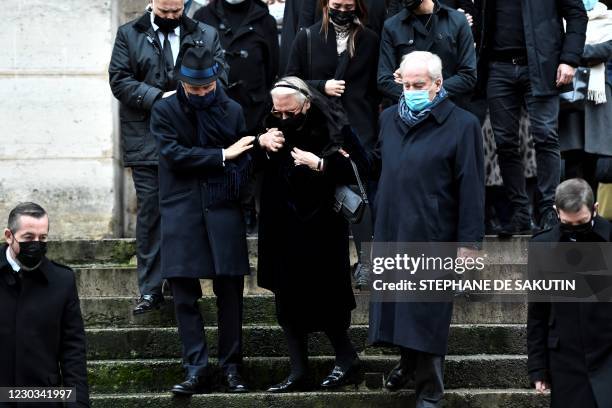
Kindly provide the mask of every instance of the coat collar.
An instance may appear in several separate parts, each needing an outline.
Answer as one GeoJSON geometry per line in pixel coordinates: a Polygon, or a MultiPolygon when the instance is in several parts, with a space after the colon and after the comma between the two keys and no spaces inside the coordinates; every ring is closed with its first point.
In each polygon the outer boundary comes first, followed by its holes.
{"type": "MultiPolygon", "coordinates": [[[[252,23],[257,20],[265,17],[269,14],[269,10],[266,4],[258,1],[252,1],[246,17],[239,26],[244,26],[252,23]]],[[[211,11],[224,25],[229,26],[229,25],[225,17],[225,12],[221,1],[217,1],[209,5],[211,11]]],[[[234,27],[235,30],[240,27],[234,27]]]]}
{"type": "MultiPolygon", "coordinates": [[[[451,100],[447,97],[432,109],[429,115],[423,120],[414,126],[411,129],[418,128],[429,121],[434,120],[440,126],[448,117],[452,113],[456,106],[451,100]]],[[[401,128],[406,132],[410,129],[408,125],[400,118],[398,111],[398,105],[394,105],[395,113],[395,119],[401,128]]]]}
{"type": "MultiPolygon", "coordinates": [[[[144,33],[145,32],[153,31],[153,28],[151,24],[151,12],[147,11],[139,18],[138,18],[134,24],[134,27],[139,31],[144,33]]],[[[198,22],[190,18],[184,14],[181,18],[181,36],[191,33],[195,32],[198,27],[198,22]]]]}
{"type": "MultiPolygon", "coordinates": [[[[32,271],[24,271],[23,269],[21,273],[26,273],[34,278],[39,280],[44,283],[49,283],[49,271],[51,267],[50,262],[45,256],[42,261],[40,266],[36,269],[32,271]]],[[[0,247],[0,274],[11,273],[12,275],[13,270],[8,261],[6,255],[8,244],[5,244],[0,247]]]]}
{"type": "MultiPolygon", "coordinates": [[[[411,11],[404,7],[403,7],[399,14],[401,21],[407,22],[408,20],[417,18],[415,14],[411,11]]],[[[434,2],[434,7],[433,14],[436,15],[440,13],[448,13],[449,9],[445,5],[441,4],[440,4],[438,0],[433,0],[434,2]]]]}
{"type": "MultiPolygon", "coordinates": [[[[594,223],[592,233],[596,235],[604,242],[612,242],[612,228],[610,222],[600,216],[595,216],[594,223]]],[[[561,230],[559,225],[557,225],[550,230],[549,230],[552,237],[552,242],[558,242],[561,240],[562,236],[561,230]]]]}

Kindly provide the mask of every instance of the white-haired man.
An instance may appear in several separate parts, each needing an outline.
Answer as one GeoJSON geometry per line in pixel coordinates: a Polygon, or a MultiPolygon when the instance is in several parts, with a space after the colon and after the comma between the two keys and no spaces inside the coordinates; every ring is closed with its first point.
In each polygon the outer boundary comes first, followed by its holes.
{"type": "MultiPolygon", "coordinates": [[[[382,166],[376,201],[374,242],[447,242],[470,243],[477,247],[484,237],[484,171],[482,137],[479,123],[476,117],[458,107],[449,100],[443,86],[441,58],[428,52],[414,52],[404,57],[400,68],[404,91],[397,105],[389,107],[380,116],[379,155],[382,166]]],[[[400,389],[414,374],[417,408],[438,407],[443,395],[443,365],[447,347],[452,310],[452,302],[384,302],[372,301],[370,309],[370,342],[375,344],[399,346],[401,350],[401,361],[388,376],[385,386],[391,390],[400,389]]],[[[469,255],[470,249],[460,247],[456,254],[461,257],[469,255]]]]}

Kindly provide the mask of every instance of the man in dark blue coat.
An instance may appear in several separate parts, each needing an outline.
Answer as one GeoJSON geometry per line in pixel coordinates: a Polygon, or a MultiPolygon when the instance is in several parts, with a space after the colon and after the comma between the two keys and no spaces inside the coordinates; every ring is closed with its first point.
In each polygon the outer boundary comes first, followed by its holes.
{"type": "Polygon", "coordinates": [[[196,44],[209,48],[222,68],[221,81],[227,82],[227,70],[217,32],[213,27],[195,21],[184,15],[183,0],[153,0],[143,15],[123,25],[118,29],[109,68],[109,78],[111,90],[120,103],[121,136],[124,166],[130,167],[135,187],[138,207],[136,230],[138,282],[141,296],[133,314],[145,313],[157,309],[163,303],[160,258],[160,224],[158,186],[158,155],[155,141],[150,132],[150,115],[152,107],[157,101],[174,93],[176,86],[173,70],[181,55],[180,50],[183,46],[196,44]]]}
{"type": "MultiPolygon", "coordinates": [[[[597,408],[612,407],[612,303],[606,301],[582,303],[572,302],[564,303],[534,302],[529,304],[527,332],[529,378],[539,393],[551,389],[551,408],[575,407],[586,408],[597,408]]],[[[538,243],[555,242],[595,242],[600,243],[612,241],[612,223],[597,215],[597,204],[590,186],[584,179],[571,179],[563,182],[556,188],[555,205],[561,223],[532,237],[532,242],[538,243]]]]}
{"type": "MultiPolygon", "coordinates": [[[[440,58],[428,52],[417,51],[407,55],[400,68],[404,89],[398,105],[390,106],[381,115],[379,143],[382,166],[379,186],[374,209],[376,215],[374,241],[387,243],[416,242],[459,242],[479,246],[484,236],[484,164],[481,129],[476,117],[456,106],[448,97],[442,85],[442,64],[440,58]]],[[[452,303],[371,302],[369,342],[376,344],[399,346],[401,350],[401,360],[386,379],[386,387],[391,390],[400,389],[414,374],[416,391],[417,407],[437,407],[443,397],[443,369],[452,311],[452,303]]],[[[458,248],[457,257],[473,256],[469,248],[458,248]]]]}
{"type": "Polygon", "coordinates": [[[207,47],[193,47],[186,50],[182,61],[175,71],[176,78],[180,81],[176,93],[155,105],[152,113],[151,130],[159,145],[159,165],[162,269],[164,278],[169,280],[174,298],[176,317],[183,346],[183,360],[187,375],[186,381],[173,387],[172,392],[179,394],[192,394],[207,391],[205,376],[208,364],[208,348],[205,341],[203,320],[196,303],[202,294],[199,278],[213,279],[213,289],[217,297],[219,334],[219,363],[224,372],[229,392],[246,392],[247,388],[239,373],[242,360],[242,345],[241,334],[244,278],[249,272],[246,233],[240,202],[240,193],[249,178],[251,166],[249,150],[255,137],[241,137],[245,132],[245,122],[240,105],[228,98],[216,81],[222,70],[207,47]]]}

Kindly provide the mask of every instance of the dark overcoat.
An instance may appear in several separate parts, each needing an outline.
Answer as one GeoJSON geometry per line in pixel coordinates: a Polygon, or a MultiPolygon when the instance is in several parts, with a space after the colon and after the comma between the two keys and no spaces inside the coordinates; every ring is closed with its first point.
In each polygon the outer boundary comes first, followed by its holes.
{"type": "MultiPolygon", "coordinates": [[[[218,147],[203,146],[197,135],[195,113],[182,103],[176,94],[157,102],[152,112],[151,131],[158,142],[160,155],[159,166],[161,229],[161,243],[162,277],[167,278],[213,278],[217,276],[243,276],[249,274],[249,267],[245,225],[239,200],[228,200],[211,203],[207,186],[209,178],[221,175],[224,167],[222,149],[218,147]]],[[[245,134],[245,124],[241,106],[226,96],[222,88],[217,86],[217,100],[230,132],[229,136],[236,141],[245,134]]]]}
{"type": "MultiPolygon", "coordinates": [[[[588,19],[582,0],[541,0],[535,1],[521,0],[524,30],[532,92],[534,96],[549,96],[559,94],[556,85],[556,73],[560,62],[576,67],[579,65],[585,42],[585,36],[588,19]],[[564,30],[563,20],[567,22],[564,30]]],[[[496,1],[507,1],[505,0],[475,0],[476,9],[475,24],[480,28],[480,32],[476,37],[478,45],[478,89],[481,93],[485,91],[488,80],[488,63],[490,62],[491,40],[496,27],[495,21],[496,1]]]]}
{"type": "MultiPolygon", "coordinates": [[[[612,407],[612,303],[555,303],[535,302],[528,305],[528,368],[530,381],[546,380],[551,383],[551,408],[577,407],[586,408],[595,408],[612,407]]],[[[600,217],[596,217],[593,229],[587,238],[580,241],[591,242],[612,242],[612,226],[610,222],[600,217]]],[[[532,242],[559,242],[568,241],[557,226],[532,237],[532,242]]]]}
{"type": "MultiPolygon", "coordinates": [[[[156,166],[158,162],[156,143],[150,132],[150,113],[153,105],[165,91],[175,90],[176,84],[166,70],[160,41],[151,24],[149,12],[145,12],[142,16],[121,26],[117,32],[109,68],[109,77],[111,90],[120,103],[119,115],[120,119],[123,160],[125,166],[148,165],[156,166]]],[[[213,27],[195,21],[183,16],[180,32],[181,47],[189,44],[209,47],[216,60],[222,66],[222,83],[227,84],[227,70],[217,32],[213,27]]]]}
{"type": "MultiPolygon", "coordinates": [[[[15,276],[6,256],[7,245],[1,245],[0,250],[0,351],[0,387],[76,387],[76,403],[66,404],[70,407],[89,407],[89,398],[86,361],[86,339],[77,291],[74,272],[69,268],[44,259],[40,267],[34,271],[21,271],[22,279],[15,276]]],[[[44,406],[61,408],[62,404],[45,403],[44,406]]]]}
{"type": "Polygon", "coordinates": [[[322,23],[318,23],[310,27],[312,44],[312,65],[310,69],[307,54],[308,41],[305,29],[298,33],[295,40],[287,69],[287,75],[295,75],[307,81],[309,85],[324,94],[326,81],[331,79],[346,80],[345,92],[340,98],[343,106],[346,111],[350,124],[357,135],[366,151],[370,151],[374,148],[377,137],[378,107],[379,99],[376,80],[379,40],[377,35],[371,30],[367,28],[360,31],[356,39],[356,49],[355,56],[351,59],[346,55],[338,56],[337,51],[336,35],[332,24],[329,24],[329,31],[327,37],[321,31],[322,23]]]}
{"type": "Polygon", "coordinates": [[[403,92],[402,85],[395,82],[393,75],[400,65],[403,56],[413,51],[428,51],[441,57],[443,70],[444,86],[454,101],[467,101],[476,84],[476,56],[473,37],[470,27],[464,14],[436,2],[435,10],[431,18],[431,29],[427,31],[417,16],[405,8],[385,22],[381,38],[380,55],[378,67],[378,86],[383,95],[396,101],[403,92]]]}
{"type": "Polygon", "coordinates": [[[232,28],[225,15],[222,1],[214,2],[196,12],[193,18],[212,26],[218,30],[221,44],[225,54],[225,58],[230,67],[227,93],[229,97],[240,103],[245,113],[246,124],[248,132],[257,132],[266,112],[268,94],[278,74],[279,56],[278,32],[275,19],[270,15],[266,5],[258,0],[253,0],[246,16],[240,25],[232,28]]]}
{"type": "MultiPolygon", "coordinates": [[[[455,242],[478,243],[484,239],[484,164],[482,135],[478,119],[446,99],[434,108],[429,117],[410,129],[397,114],[397,105],[391,106],[381,114],[380,127],[380,158],[382,162],[380,182],[374,206],[375,216],[374,242],[455,242]]],[[[438,355],[445,355],[452,312],[452,303],[372,303],[370,309],[370,342],[375,343],[396,345],[438,355]]]]}
{"type": "MultiPolygon", "coordinates": [[[[258,158],[263,169],[263,183],[261,197],[258,248],[258,286],[274,291],[277,308],[277,317],[281,326],[293,326],[302,331],[322,331],[330,329],[347,329],[350,323],[350,312],[356,305],[352,289],[349,259],[348,225],[344,217],[332,210],[335,186],[355,182],[349,160],[336,151],[325,158],[325,168],[323,172],[316,172],[304,166],[295,166],[290,153],[294,146],[321,156],[330,139],[327,118],[314,104],[308,112],[306,123],[299,131],[285,133],[286,143],[284,148],[275,153],[260,154],[258,158]]],[[[346,138],[342,145],[364,174],[367,167],[365,152],[360,146],[357,138],[345,127],[346,138]]]]}

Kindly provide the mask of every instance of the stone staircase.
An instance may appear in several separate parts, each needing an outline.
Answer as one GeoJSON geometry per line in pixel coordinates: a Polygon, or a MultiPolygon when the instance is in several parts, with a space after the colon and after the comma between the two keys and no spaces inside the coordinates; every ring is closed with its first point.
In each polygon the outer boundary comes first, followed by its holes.
{"type": "MultiPolygon", "coordinates": [[[[76,272],[87,336],[89,381],[93,407],[219,407],[230,408],[259,407],[392,408],[413,406],[414,398],[410,388],[395,394],[383,390],[383,375],[395,365],[398,357],[395,350],[367,347],[368,297],[367,293],[356,293],[358,308],[354,311],[350,334],[360,354],[366,378],[361,385],[333,392],[318,391],[315,386],[331,369],[333,362],[332,348],[323,335],[312,335],[309,344],[313,392],[273,395],[264,392],[268,386],[284,379],[289,369],[286,346],[281,329],[276,323],[273,298],[270,293],[257,287],[255,275],[246,279],[243,334],[245,361],[244,374],[254,392],[243,395],[231,395],[222,393],[219,369],[213,367],[215,388],[212,394],[195,396],[191,398],[173,398],[168,389],[185,377],[180,362],[181,348],[176,328],[171,299],[160,312],[134,317],[131,312],[137,291],[133,240],[116,240],[94,241],[57,241],[50,243],[49,257],[72,266],[76,272]]],[[[548,397],[536,394],[530,389],[526,373],[526,303],[488,303],[472,302],[462,299],[456,301],[445,373],[446,393],[444,406],[456,408],[488,408],[493,407],[532,408],[548,406],[548,397]]],[[[523,254],[526,238],[514,238],[510,244],[506,241],[494,274],[511,273],[514,269],[524,267],[523,254]]],[[[204,298],[200,301],[212,357],[216,357],[216,307],[210,284],[203,280],[204,298]]],[[[248,238],[252,265],[256,264],[256,238],[248,238]]],[[[493,248],[500,241],[489,237],[484,245],[493,248]]]]}

